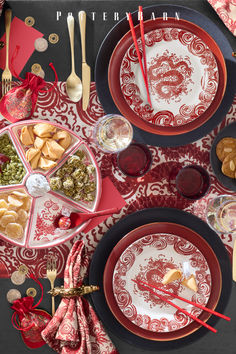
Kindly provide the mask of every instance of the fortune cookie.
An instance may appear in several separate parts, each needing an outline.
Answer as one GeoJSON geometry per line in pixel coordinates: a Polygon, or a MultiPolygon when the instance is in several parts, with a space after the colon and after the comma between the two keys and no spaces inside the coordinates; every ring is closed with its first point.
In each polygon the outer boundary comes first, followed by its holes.
{"type": "Polygon", "coordinates": [[[191,274],[191,276],[187,278],[184,278],[182,282],[181,283],[181,284],[194,291],[195,292],[199,291],[198,290],[198,289],[197,285],[196,280],[193,274],[191,274]]]}
{"type": "Polygon", "coordinates": [[[28,149],[26,152],[26,159],[29,163],[39,152],[40,154],[40,150],[32,147],[33,148],[28,149]]]}
{"type": "Polygon", "coordinates": [[[33,128],[30,126],[24,126],[21,130],[20,139],[23,145],[32,145],[34,143],[34,139],[33,128]]]}
{"type": "Polygon", "coordinates": [[[163,278],[162,282],[164,285],[169,283],[173,281],[181,278],[182,276],[182,272],[180,270],[176,269],[170,269],[165,275],[163,278]]]}
{"type": "Polygon", "coordinates": [[[60,146],[61,146],[65,149],[67,149],[71,143],[71,135],[66,131],[61,130],[57,131],[53,136],[53,139],[57,140],[60,146]]]}
{"type": "Polygon", "coordinates": [[[44,145],[48,138],[41,138],[37,136],[34,142],[34,147],[40,150],[42,149],[44,145]]]}
{"type": "Polygon", "coordinates": [[[40,150],[31,160],[30,162],[31,166],[31,168],[34,169],[32,170],[37,169],[39,160],[41,155],[41,154],[40,150]]]}
{"type": "Polygon", "coordinates": [[[38,136],[39,137],[43,137],[47,138],[51,137],[52,134],[50,133],[55,133],[56,131],[56,127],[47,123],[39,123],[35,125],[33,129],[34,134],[38,136]]]}
{"type": "Polygon", "coordinates": [[[39,161],[38,166],[39,167],[45,170],[48,170],[56,166],[57,164],[57,163],[51,160],[49,160],[43,157],[40,157],[39,161]]]}
{"type": "Polygon", "coordinates": [[[58,144],[55,140],[49,140],[51,141],[47,141],[46,144],[49,158],[56,159],[60,159],[63,154],[65,150],[65,149],[58,144]]]}

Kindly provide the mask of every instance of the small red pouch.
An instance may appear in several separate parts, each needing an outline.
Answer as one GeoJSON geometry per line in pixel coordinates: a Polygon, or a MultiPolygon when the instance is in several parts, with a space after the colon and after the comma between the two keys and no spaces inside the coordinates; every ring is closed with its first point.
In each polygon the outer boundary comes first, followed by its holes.
{"type": "Polygon", "coordinates": [[[29,296],[14,301],[11,308],[15,311],[12,316],[12,323],[15,328],[21,331],[22,338],[27,347],[31,349],[38,348],[46,344],[41,335],[42,330],[44,329],[52,318],[52,316],[45,311],[35,308],[40,304],[42,300],[43,294],[43,289],[41,283],[31,275],[30,277],[36,281],[40,286],[42,291],[42,295],[40,299],[36,305],[33,305],[34,302],[34,298],[29,296]]]}
{"type": "Polygon", "coordinates": [[[55,80],[53,86],[46,90],[43,90],[47,83],[40,77],[32,73],[28,72],[26,74],[25,79],[17,78],[22,82],[20,85],[16,85],[3,96],[0,102],[0,117],[14,123],[20,120],[30,119],[35,110],[36,105],[39,93],[44,91],[44,93],[53,89],[56,84],[58,80],[57,75],[52,63],[49,63],[50,67],[54,70],[55,76],[55,80]]]}

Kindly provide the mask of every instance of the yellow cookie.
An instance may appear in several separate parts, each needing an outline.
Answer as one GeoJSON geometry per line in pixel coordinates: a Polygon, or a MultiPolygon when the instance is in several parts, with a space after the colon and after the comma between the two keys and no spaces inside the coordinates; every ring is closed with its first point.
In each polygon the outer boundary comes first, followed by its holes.
{"type": "Polygon", "coordinates": [[[16,198],[17,197],[13,195],[9,195],[8,198],[8,202],[15,207],[17,207],[17,208],[22,206],[23,205],[23,201],[16,198]]]}
{"type": "Polygon", "coordinates": [[[19,209],[17,213],[18,213],[18,218],[17,220],[20,224],[24,224],[26,221],[28,217],[28,215],[27,211],[26,211],[23,209],[19,209]]]}
{"type": "Polygon", "coordinates": [[[22,238],[24,230],[23,229],[22,225],[12,222],[14,223],[9,223],[6,227],[5,231],[7,235],[11,238],[15,239],[19,239],[22,238]]]}
{"type": "Polygon", "coordinates": [[[0,208],[0,217],[5,214],[5,212],[8,210],[5,208],[0,208]]]}
{"type": "Polygon", "coordinates": [[[6,201],[4,199],[0,199],[0,208],[3,208],[8,209],[8,205],[6,201]]]}
{"type": "Polygon", "coordinates": [[[25,198],[23,202],[23,206],[22,204],[21,209],[26,210],[24,211],[29,211],[30,209],[31,203],[31,199],[29,198],[25,198]]]}
{"type": "Polygon", "coordinates": [[[0,224],[2,227],[6,227],[9,223],[14,223],[15,221],[15,217],[12,215],[3,215],[0,219],[0,224]]]}
{"type": "Polygon", "coordinates": [[[226,137],[222,139],[221,139],[216,146],[216,154],[220,161],[223,161],[228,154],[234,152],[236,152],[236,139],[235,139],[231,137],[226,137]]]}
{"type": "Polygon", "coordinates": [[[16,219],[13,221],[16,221],[18,217],[18,213],[16,211],[12,210],[7,210],[4,215],[11,215],[16,219]]]}
{"type": "Polygon", "coordinates": [[[227,155],[223,161],[221,169],[223,174],[231,178],[235,178],[236,170],[236,152],[232,152],[227,155]]]}

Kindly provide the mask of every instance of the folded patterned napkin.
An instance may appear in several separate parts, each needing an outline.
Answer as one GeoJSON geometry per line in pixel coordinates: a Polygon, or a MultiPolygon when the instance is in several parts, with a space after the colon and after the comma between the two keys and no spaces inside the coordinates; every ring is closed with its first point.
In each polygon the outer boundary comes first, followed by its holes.
{"type": "Polygon", "coordinates": [[[211,5],[217,13],[218,15],[231,32],[236,36],[236,0],[207,0],[211,5]]]}
{"type": "MultiPolygon", "coordinates": [[[[100,353],[113,354],[118,353],[106,333],[95,313],[92,307],[86,299],[82,297],[73,297],[69,298],[63,298],[54,316],[45,329],[41,333],[42,336],[46,343],[58,353],[67,354],[102,354],[100,353]]],[[[83,241],[78,240],[73,246],[69,254],[64,274],[64,289],[73,288],[81,286],[85,277],[89,263],[89,259],[83,241]]]]}

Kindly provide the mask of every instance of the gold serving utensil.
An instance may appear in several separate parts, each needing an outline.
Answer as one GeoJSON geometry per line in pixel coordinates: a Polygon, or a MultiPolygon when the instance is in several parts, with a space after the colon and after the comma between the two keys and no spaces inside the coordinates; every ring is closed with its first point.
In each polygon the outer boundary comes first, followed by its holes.
{"type": "MultiPolygon", "coordinates": [[[[51,286],[51,291],[54,287],[54,283],[57,275],[56,262],[55,256],[50,256],[47,261],[47,277],[50,282],[51,286]]],[[[52,317],[55,313],[55,299],[53,295],[52,298],[52,317]]]]}
{"type": "Polygon", "coordinates": [[[89,101],[90,92],[91,72],[90,66],[86,63],[86,12],[81,10],[78,14],[78,18],[80,27],[81,40],[82,56],[82,90],[83,94],[82,99],[82,107],[83,111],[86,111],[89,101]]]}
{"type": "Polygon", "coordinates": [[[2,74],[2,96],[6,94],[11,88],[12,75],[10,70],[9,67],[9,46],[10,30],[12,14],[12,10],[11,9],[7,9],[5,12],[5,20],[6,40],[6,59],[5,68],[2,74]]]}
{"type": "Polygon", "coordinates": [[[76,74],[75,72],[74,55],[74,17],[70,14],[67,18],[67,22],[69,34],[71,51],[71,73],[67,79],[66,82],[66,89],[68,97],[74,102],[78,102],[81,99],[82,95],[82,83],[80,79],[76,74]]]}

